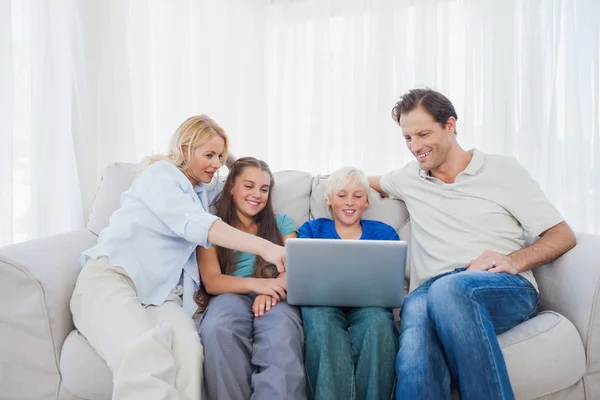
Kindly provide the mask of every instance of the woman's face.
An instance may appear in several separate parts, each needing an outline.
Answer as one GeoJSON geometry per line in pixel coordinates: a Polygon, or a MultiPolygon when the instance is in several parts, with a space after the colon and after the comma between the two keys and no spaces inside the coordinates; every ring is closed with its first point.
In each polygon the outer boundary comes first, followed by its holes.
{"type": "Polygon", "coordinates": [[[187,175],[193,185],[200,183],[210,183],[218,169],[222,166],[224,149],[225,143],[223,138],[215,134],[213,137],[203,144],[192,149],[191,154],[191,159],[188,160],[187,148],[183,149],[185,158],[188,166],[188,170],[187,175]]]}
{"type": "Polygon", "coordinates": [[[231,189],[234,203],[238,214],[246,217],[253,218],[265,207],[269,198],[271,181],[269,173],[259,168],[253,167],[246,167],[236,179],[231,189]]]}

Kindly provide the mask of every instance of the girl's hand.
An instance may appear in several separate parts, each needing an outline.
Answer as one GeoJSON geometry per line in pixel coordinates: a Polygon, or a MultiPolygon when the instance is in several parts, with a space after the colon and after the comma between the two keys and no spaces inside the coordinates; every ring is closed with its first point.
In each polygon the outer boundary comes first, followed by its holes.
{"type": "Polygon", "coordinates": [[[285,272],[285,247],[274,244],[268,241],[260,255],[264,260],[270,263],[274,264],[279,272],[285,272]]]}
{"type": "Polygon", "coordinates": [[[264,315],[264,313],[268,311],[277,304],[277,300],[275,298],[268,295],[258,295],[255,299],[252,308],[252,310],[257,318],[264,315]]]}
{"type": "Polygon", "coordinates": [[[278,301],[284,300],[286,298],[285,279],[285,274],[283,279],[279,278],[273,279],[262,279],[252,278],[251,291],[259,295],[266,295],[270,296],[274,298],[278,301]]]}

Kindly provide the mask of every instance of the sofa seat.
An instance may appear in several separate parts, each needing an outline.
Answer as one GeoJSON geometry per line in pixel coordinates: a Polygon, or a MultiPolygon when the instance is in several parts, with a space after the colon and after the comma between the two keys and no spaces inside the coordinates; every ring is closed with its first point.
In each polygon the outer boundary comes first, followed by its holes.
{"type": "MultiPolygon", "coordinates": [[[[584,349],[576,329],[566,318],[555,312],[543,312],[534,318],[500,335],[499,339],[507,365],[515,394],[517,399],[534,399],[572,386],[584,376],[586,371],[584,349]]],[[[64,388],[73,395],[88,400],[110,399],[112,389],[111,374],[106,364],[78,331],[74,330],[67,336],[62,350],[60,366],[64,388]]]]}
{"type": "MultiPolygon", "coordinates": [[[[507,366],[513,390],[517,399],[535,399],[570,387],[578,382],[586,373],[586,359],[584,349],[579,335],[573,324],[560,314],[550,311],[545,311],[535,317],[500,335],[499,340],[507,366]]],[[[583,386],[577,388],[582,392],[577,396],[571,397],[572,393],[568,398],[584,398],[583,386]]]]}
{"type": "Polygon", "coordinates": [[[107,400],[111,399],[112,393],[112,375],[106,363],[91,346],[83,335],[78,330],[74,329],[68,335],[63,346],[60,361],[60,371],[62,378],[62,385],[66,391],[75,396],[88,400],[107,400]]]}

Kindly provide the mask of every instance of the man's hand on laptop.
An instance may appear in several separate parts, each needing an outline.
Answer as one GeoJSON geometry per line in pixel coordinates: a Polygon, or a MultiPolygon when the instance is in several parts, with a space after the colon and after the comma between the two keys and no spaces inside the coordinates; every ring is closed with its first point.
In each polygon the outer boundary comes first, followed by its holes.
{"type": "Polygon", "coordinates": [[[278,301],[274,297],[267,295],[258,295],[255,299],[252,308],[254,314],[257,318],[264,315],[264,313],[270,311],[270,309],[276,305],[278,301]]]}
{"type": "Polygon", "coordinates": [[[487,249],[484,253],[477,258],[466,264],[467,269],[470,271],[487,271],[495,273],[504,272],[514,275],[518,275],[518,271],[513,262],[510,256],[501,254],[487,249]]]}

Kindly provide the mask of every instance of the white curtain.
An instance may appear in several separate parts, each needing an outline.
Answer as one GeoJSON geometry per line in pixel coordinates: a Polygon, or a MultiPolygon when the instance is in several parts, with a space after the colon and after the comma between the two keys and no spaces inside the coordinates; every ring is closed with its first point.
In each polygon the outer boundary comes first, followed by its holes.
{"type": "Polygon", "coordinates": [[[600,233],[600,146],[600,2],[591,0],[212,0],[75,2],[66,0],[4,0],[0,2],[0,133],[0,186],[9,190],[0,200],[0,244],[28,239],[81,226],[89,210],[102,168],[113,161],[137,161],[147,154],[165,151],[168,139],[179,123],[191,114],[206,113],[216,119],[229,133],[236,156],[251,155],[267,160],[273,170],[298,169],[324,174],[344,165],[357,165],[370,174],[382,174],[412,159],[404,145],[400,130],[390,118],[390,111],[400,94],[413,87],[429,86],[446,93],[458,110],[458,138],[462,147],[515,156],[527,167],[570,224],[579,231],[600,233]]]}
{"type": "Polygon", "coordinates": [[[0,245],[54,234],[82,226],[83,215],[76,167],[72,132],[73,96],[76,83],[73,78],[73,73],[77,67],[77,54],[70,46],[72,38],[78,35],[74,20],[75,3],[65,0],[27,0],[11,1],[1,0],[0,5],[0,186],[2,193],[0,200],[0,245]]]}
{"type": "Polygon", "coordinates": [[[464,148],[476,147],[487,152],[514,156],[529,169],[549,197],[575,229],[600,234],[600,92],[600,2],[593,0],[511,0],[399,1],[393,0],[281,1],[270,6],[267,34],[269,114],[270,128],[268,160],[278,168],[301,168],[316,172],[328,172],[345,164],[355,164],[374,174],[384,173],[412,159],[403,142],[400,131],[390,118],[390,111],[399,95],[411,88],[426,86],[440,90],[454,102],[458,112],[458,140],[464,148]]]}

